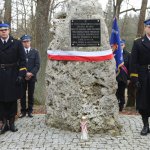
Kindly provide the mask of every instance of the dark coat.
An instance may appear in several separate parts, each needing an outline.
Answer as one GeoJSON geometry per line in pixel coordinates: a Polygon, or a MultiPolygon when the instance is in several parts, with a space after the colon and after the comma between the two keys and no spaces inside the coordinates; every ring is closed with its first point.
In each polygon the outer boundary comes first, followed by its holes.
{"type": "Polygon", "coordinates": [[[143,111],[150,112],[150,70],[148,70],[148,64],[150,64],[150,42],[147,37],[148,36],[144,36],[144,37],[138,39],[134,41],[134,42],[131,55],[131,74],[136,74],[138,75],[138,79],[141,85],[141,88],[137,90],[136,103],[137,109],[141,111],[143,111]]]}
{"type": "Polygon", "coordinates": [[[12,63],[17,64],[11,67],[1,68],[0,66],[0,101],[3,102],[15,101],[20,97],[18,97],[19,95],[20,87],[16,84],[16,80],[20,72],[19,71],[20,68],[25,68],[26,66],[25,53],[21,42],[17,40],[10,36],[8,41],[7,41],[6,45],[3,44],[1,40],[0,41],[0,64],[12,64],[12,63]]]}
{"type": "Polygon", "coordinates": [[[37,80],[36,77],[38,70],[39,72],[40,64],[40,60],[39,53],[36,49],[32,49],[32,47],[27,55],[26,53],[26,61],[27,67],[27,71],[32,73],[34,75],[31,79],[31,80],[36,81],[37,80]]]}

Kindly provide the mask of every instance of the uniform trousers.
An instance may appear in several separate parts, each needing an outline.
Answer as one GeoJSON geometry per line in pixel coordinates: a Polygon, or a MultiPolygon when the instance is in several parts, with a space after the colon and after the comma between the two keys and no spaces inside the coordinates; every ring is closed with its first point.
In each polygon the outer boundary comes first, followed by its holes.
{"type": "Polygon", "coordinates": [[[150,111],[140,110],[138,110],[139,114],[142,116],[146,117],[150,117],[150,111]]]}
{"type": "Polygon", "coordinates": [[[125,83],[120,81],[119,83],[118,81],[118,88],[116,94],[118,100],[119,106],[123,106],[125,103],[125,92],[126,84],[125,83]]]}
{"type": "Polygon", "coordinates": [[[31,79],[32,80],[25,80],[25,82],[23,84],[23,96],[21,100],[21,112],[24,113],[29,112],[27,113],[32,113],[33,109],[34,99],[34,93],[35,85],[35,81],[31,79]],[[26,98],[27,100],[26,91],[28,95],[28,101],[27,103],[26,98]],[[27,106],[28,103],[28,108],[27,106]]]}
{"type": "Polygon", "coordinates": [[[8,120],[14,117],[15,117],[15,116],[17,113],[17,99],[16,101],[6,102],[0,102],[0,117],[1,119],[4,118],[8,120]]]}

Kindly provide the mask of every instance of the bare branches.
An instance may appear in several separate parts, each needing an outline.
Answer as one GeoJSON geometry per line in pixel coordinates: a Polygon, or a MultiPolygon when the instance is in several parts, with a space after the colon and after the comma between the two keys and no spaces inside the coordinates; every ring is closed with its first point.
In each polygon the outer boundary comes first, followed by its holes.
{"type": "Polygon", "coordinates": [[[115,0],[117,1],[113,0],[114,12],[114,18],[116,16],[119,20],[119,15],[121,7],[121,5],[123,1],[124,0],[115,0]]]}
{"type": "MultiPolygon", "coordinates": [[[[136,12],[141,10],[141,8],[139,9],[131,8],[120,12],[120,14],[125,13],[131,11],[132,11],[136,12]]],[[[148,9],[150,9],[150,7],[145,8],[148,9]]]]}
{"type": "Polygon", "coordinates": [[[56,9],[59,5],[64,3],[68,1],[66,0],[62,1],[61,1],[56,4],[53,8],[54,9],[56,9]]]}
{"type": "Polygon", "coordinates": [[[120,12],[119,14],[125,13],[131,11],[132,11],[136,12],[137,10],[135,8],[131,8],[120,12]]]}
{"type": "Polygon", "coordinates": [[[61,7],[69,0],[56,1],[58,0],[51,0],[50,10],[49,21],[50,22],[53,15],[54,15],[56,9],[57,12],[57,7],[59,9],[61,7]]]}

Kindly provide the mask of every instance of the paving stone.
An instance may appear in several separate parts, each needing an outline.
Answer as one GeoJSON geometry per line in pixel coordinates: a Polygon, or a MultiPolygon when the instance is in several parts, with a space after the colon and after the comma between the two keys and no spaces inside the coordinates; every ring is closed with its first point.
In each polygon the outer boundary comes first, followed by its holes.
{"type": "Polygon", "coordinates": [[[140,133],[141,130],[143,125],[142,124],[141,117],[137,115],[120,115],[119,120],[122,125],[123,126],[121,135],[119,136],[114,137],[103,134],[101,135],[97,134],[93,135],[89,135],[90,137],[88,141],[81,141],[80,138],[80,133],[76,133],[57,129],[48,127],[45,124],[45,115],[33,115],[35,116],[31,119],[26,117],[27,118],[18,119],[16,122],[17,128],[18,126],[19,131],[15,133],[13,133],[9,131],[6,133],[2,135],[0,135],[0,150],[146,150],[150,149],[150,133],[146,136],[141,136],[140,133]]]}

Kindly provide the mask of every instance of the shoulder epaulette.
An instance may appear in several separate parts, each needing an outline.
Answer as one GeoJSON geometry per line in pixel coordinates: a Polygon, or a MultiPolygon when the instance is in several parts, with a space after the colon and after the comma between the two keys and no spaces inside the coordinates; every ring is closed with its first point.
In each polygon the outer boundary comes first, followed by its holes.
{"type": "Polygon", "coordinates": [[[35,48],[32,48],[36,51],[39,51],[35,48]]]}
{"type": "Polygon", "coordinates": [[[15,40],[19,40],[20,38],[15,36],[11,37],[15,40]]]}
{"type": "Polygon", "coordinates": [[[138,37],[133,40],[136,40],[141,38],[142,37],[138,37]]]}

